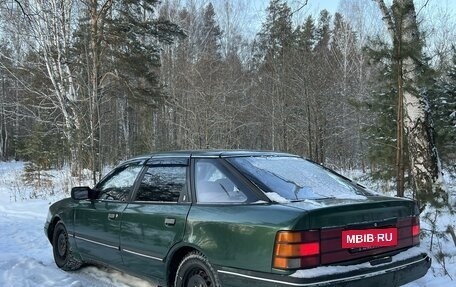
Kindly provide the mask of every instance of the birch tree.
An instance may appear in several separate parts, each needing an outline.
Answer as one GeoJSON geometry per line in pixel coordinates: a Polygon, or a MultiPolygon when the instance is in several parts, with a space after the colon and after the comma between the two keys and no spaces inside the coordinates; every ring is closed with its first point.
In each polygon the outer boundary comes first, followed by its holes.
{"type": "Polygon", "coordinates": [[[6,99],[6,78],[3,71],[0,68],[0,160],[6,160],[7,158],[8,131],[6,124],[6,115],[5,111],[6,99]]]}
{"type": "Polygon", "coordinates": [[[410,164],[414,182],[414,186],[420,200],[442,204],[448,200],[443,188],[438,154],[434,142],[432,124],[430,119],[427,100],[425,96],[419,93],[418,79],[423,59],[422,51],[423,47],[420,36],[413,0],[394,0],[392,5],[389,9],[382,0],[375,0],[378,4],[383,16],[383,20],[387,28],[396,51],[395,63],[398,70],[397,86],[398,94],[398,106],[397,119],[398,129],[397,133],[398,151],[401,147],[404,129],[407,138],[410,164]]]}
{"type": "Polygon", "coordinates": [[[62,118],[62,124],[65,138],[69,145],[71,154],[69,162],[73,172],[77,172],[77,163],[79,159],[79,149],[76,132],[81,128],[81,123],[78,112],[78,106],[79,96],[76,83],[74,81],[74,72],[70,66],[71,60],[70,53],[72,37],[73,14],[74,0],[50,0],[44,1],[36,0],[32,0],[21,6],[25,11],[25,19],[29,24],[31,39],[29,40],[30,46],[33,49],[41,56],[47,75],[51,83],[52,89],[50,95],[39,91],[40,96],[47,98],[60,111],[62,118]]]}

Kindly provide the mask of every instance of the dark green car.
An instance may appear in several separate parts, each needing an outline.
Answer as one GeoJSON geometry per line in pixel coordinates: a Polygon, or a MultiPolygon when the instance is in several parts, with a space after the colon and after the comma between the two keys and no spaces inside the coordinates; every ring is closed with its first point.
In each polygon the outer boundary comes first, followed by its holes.
{"type": "Polygon", "coordinates": [[[124,270],[164,286],[398,286],[424,276],[431,265],[429,256],[418,247],[420,231],[417,205],[411,200],[380,196],[326,168],[294,155],[269,152],[237,151],[191,151],[162,153],[138,157],[122,163],[100,181],[94,188],[74,187],[70,197],[51,205],[44,232],[52,244],[56,265],[65,270],[76,270],[84,264],[101,264],[124,270]]]}

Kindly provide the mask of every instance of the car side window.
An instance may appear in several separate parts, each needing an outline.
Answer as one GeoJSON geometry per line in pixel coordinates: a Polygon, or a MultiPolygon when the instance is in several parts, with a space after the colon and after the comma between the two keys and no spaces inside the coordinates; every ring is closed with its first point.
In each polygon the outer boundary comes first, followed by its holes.
{"type": "Polygon", "coordinates": [[[216,164],[210,160],[198,160],[195,165],[195,185],[197,201],[200,203],[241,203],[246,202],[248,198],[244,192],[237,186],[233,180],[229,178],[226,172],[216,164]]]}
{"type": "Polygon", "coordinates": [[[186,176],[187,166],[152,166],[147,169],[141,182],[136,195],[135,201],[158,202],[178,202],[181,197],[183,201],[186,193],[186,176]]]}
{"type": "Polygon", "coordinates": [[[98,199],[103,200],[124,201],[128,201],[130,195],[133,189],[134,184],[137,177],[143,166],[138,163],[133,163],[127,165],[120,168],[104,181],[100,183],[97,187],[99,194],[98,199]]]}

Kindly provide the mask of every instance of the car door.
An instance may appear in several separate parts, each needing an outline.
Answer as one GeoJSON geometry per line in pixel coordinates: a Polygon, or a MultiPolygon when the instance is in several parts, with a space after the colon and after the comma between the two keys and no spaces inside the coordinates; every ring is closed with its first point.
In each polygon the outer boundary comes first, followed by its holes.
{"type": "Polygon", "coordinates": [[[134,197],[122,214],[121,233],[121,250],[124,266],[135,272],[160,279],[164,279],[165,267],[164,260],[172,246],[181,241],[185,230],[187,216],[191,205],[188,196],[188,159],[168,159],[164,160],[156,159],[148,163],[134,197]]]}
{"type": "Polygon", "coordinates": [[[75,238],[77,246],[86,260],[94,260],[109,264],[121,266],[122,262],[119,250],[120,220],[121,214],[127,205],[133,190],[135,182],[143,166],[142,161],[136,161],[122,165],[117,168],[97,185],[94,190],[99,194],[96,200],[90,200],[80,201],[78,206],[75,210],[74,216],[75,238]]]}

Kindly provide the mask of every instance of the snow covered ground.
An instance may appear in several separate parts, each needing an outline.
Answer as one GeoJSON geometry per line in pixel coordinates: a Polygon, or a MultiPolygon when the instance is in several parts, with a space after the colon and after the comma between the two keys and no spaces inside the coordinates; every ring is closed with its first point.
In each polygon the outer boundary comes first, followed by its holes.
{"type": "MultiPolygon", "coordinates": [[[[44,234],[43,226],[46,219],[48,207],[53,202],[66,196],[50,189],[40,193],[43,198],[45,193],[52,194],[45,199],[26,199],[28,195],[34,195],[31,187],[25,186],[22,182],[21,177],[24,164],[20,162],[0,163],[0,287],[33,287],[37,286],[50,287],[84,287],[88,286],[99,287],[154,287],[151,283],[111,269],[94,267],[87,267],[75,272],[64,272],[56,266],[53,259],[51,246],[44,234]]],[[[53,179],[56,183],[56,189],[68,182],[60,172],[53,172],[53,179]]]]}
{"type": "MultiPolygon", "coordinates": [[[[89,286],[98,287],[109,287],[113,286],[126,287],[154,287],[153,283],[107,268],[87,267],[75,272],[65,272],[57,268],[53,260],[51,246],[44,235],[43,226],[47,215],[48,205],[66,196],[58,191],[73,183],[63,171],[52,171],[51,176],[53,184],[38,192],[35,188],[25,185],[22,180],[23,162],[12,162],[6,163],[0,162],[0,286],[5,287],[27,286],[62,287],[66,286],[77,287],[89,286]],[[30,200],[31,196],[36,198],[30,200]]],[[[433,237],[434,253],[438,254],[436,250],[442,250],[446,255],[439,258],[445,258],[445,264],[441,263],[434,257],[432,266],[426,276],[405,286],[410,287],[427,287],[456,286],[456,248],[450,236],[433,237]],[[445,271],[450,275],[445,275],[445,271]]],[[[437,221],[439,230],[445,230],[448,223],[455,224],[456,217],[443,213],[437,221]]],[[[429,249],[430,243],[430,236],[426,236],[422,241],[422,247],[429,249]]],[[[430,230],[431,226],[422,220],[422,230],[430,230]]],[[[449,185],[454,189],[456,181],[449,185]]]]}

